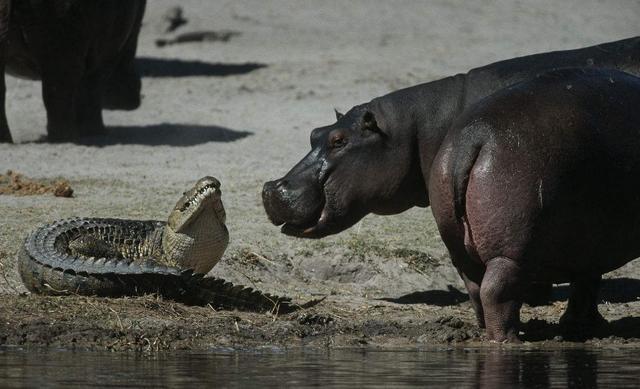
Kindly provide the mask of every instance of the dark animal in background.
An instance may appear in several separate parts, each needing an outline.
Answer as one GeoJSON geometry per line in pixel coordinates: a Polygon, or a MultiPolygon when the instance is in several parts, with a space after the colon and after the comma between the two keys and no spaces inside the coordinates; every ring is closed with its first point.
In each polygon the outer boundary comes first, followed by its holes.
{"type": "Polygon", "coordinates": [[[0,86],[0,142],[12,142],[6,118],[4,72],[23,78],[42,80],[42,94],[47,113],[47,132],[49,141],[70,141],[82,136],[104,133],[102,109],[132,110],[140,106],[140,95],[141,81],[134,64],[138,36],[145,7],[146,0],[110,0],[92,1],[70,0],[0,0],[0,69],[3,77],[0,86]]]}
{"type": "Polygon", "coordinates": [[[480,326],[486,326],[490,340],[517,340],[518,311],[525,293],[542,285],[547,292],[552,282],[570,281],[573,289],[563,323],[570,324],[582,318],[593,323],[599,319],[595,298],[600,275],[640,255],[640,202],[634,197],[640,188],[637,178],[640,174],[640,112],[640,85],[634,75],[640,74],[640,37],[582,49],[547,53],[498,62],[463,74],[393,92],[351,109],[334,124],[311,131],[312,150],[281,179],[265,183],[262,195],[266,212],[273,223],[282,226],[282,233],[316,239],[345,230],[369,213],[396,214],[415,206],[432,206],[443,239],[474,303],[480,326]],[[627,72],[593,70],[600,68],[618,69],[627,72]],[[569,67],[586,67],[579,70],[554,70],[569,67]],[[495,96],[480,100],[500,90],[495,96]]]}

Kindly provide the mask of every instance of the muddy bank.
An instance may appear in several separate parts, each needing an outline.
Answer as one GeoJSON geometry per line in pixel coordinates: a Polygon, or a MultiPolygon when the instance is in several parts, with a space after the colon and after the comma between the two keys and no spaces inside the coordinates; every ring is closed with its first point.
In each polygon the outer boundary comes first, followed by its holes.
{"type": "MultiPolygon", "coordinates": [[[[449,306],[401,305],[380,301],[343,302],[341,298],[330,296],[318,306],[283,315],[250,313],[233,311],[216,311],[210,307],[191,307],[150,296],[121,299],[90,298],[77,296],[65,297],[20,296],[12,299],[3,299],[0,303],[0,310],[13,313],[0,322],[0,345],[16,345],[24,347],[45,347],[75,349],[152,352],[166,350],[205,350],[215,348],[294,348],[301,347],[324,348],[351,347],[380,348],[385,349],[480,345],[484,344],[483,333],[474,323],[469,302],[449,306]]],[[[627,316],[612,320],[594,336],[587,339],[563,339],[557,325],[550,321],[563,309],[565,303],[555,303],[548,307],[526,308],[522,311],[526,321],[522,327],[523,347],[572,347],[583,344],[602,347],[640,347],[640,318],[627,316]]],[[[610,304],[604,309],[606,317],[619,317],[621,312],[638,314],[638,304],[610,304]]]]}

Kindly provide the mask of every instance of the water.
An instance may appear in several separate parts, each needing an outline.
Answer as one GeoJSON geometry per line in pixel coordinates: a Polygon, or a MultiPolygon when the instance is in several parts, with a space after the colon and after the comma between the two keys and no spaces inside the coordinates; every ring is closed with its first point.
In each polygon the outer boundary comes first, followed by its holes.
{"type": "Polygon", "coordinates": [[[89,387],[168,388],[201,386],[206,383],[208,387],[393,387],[406,386],[495,388],[500,387],[564,387],[589,388],[638,387],[640,383],[640,353],[636,350],[561,349],[548,351],[515,349],[463,349],[420,351],[385,351],[335,350],[323,352],[301,351],[217,351],[203,353],[175,352],[148,355],[119,353],[56,351],[41,352],[0,348],[0,388],[89,387]]]}

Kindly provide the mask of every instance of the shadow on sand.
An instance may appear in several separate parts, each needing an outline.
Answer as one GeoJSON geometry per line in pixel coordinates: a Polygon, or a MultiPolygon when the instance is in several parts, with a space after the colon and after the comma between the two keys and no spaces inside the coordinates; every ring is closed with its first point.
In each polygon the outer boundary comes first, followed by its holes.
{"type": "Polygon", "coordinates": [[[232,142],[244,138],[253,134],[252,132],[244,131],[239,131],[217,126],[164,123],[160,124],[143,126],[108,126],[106,134],[98,136],[84,137],[77,140],[74,143],[82,145],[95,146],[107,146],[121,144],[140,145],[159,146],[163,145],[174,146],[192,146],[209,142],[232,142]]]}
{"type": "MultiPolygon", "coordinates": [[[[532,319],[522,325],[521,329],[524,333],[522,339],[528,341],[537,341],[550,340],[560,336],[567,340],[580,341],[593,338],[605,338],[613,336],[625,339],[640,338],[640,317],[626,317],[597,326],[597,328],[577,329],[572,328],[570,332],[565,331],[556,323],[550,323],[544,320],[532,319]]],[[[438,306],[455,305],[469,300],[467,295],[449,284],[447,291],[441,290],[434,290],[412,293],[396,298],[383,298],[380,300],[401,304],[425,304],[438,306]]],[[[635,301],[640,298],[640,279],[625,278],[606,279],[602,280],[600,291],[600,303],[623,303],[635,301]]],[[[569,293],[569,285],[555,285],[553,289],[549,303],[556,301],[563,301],[568,299],[569,293]]]]}
{"type": "MultiPolygon", "coordinates": [[[[396,298],[380,298],[382,300],[399,304],[424,304],[440,306],[453,305],[466,301],[469,299],[467,294],[448,284],[448,290],[435,290],[415,292],[396,298]]],[[[600,303],[623,303],[635,301],[640,298],[640,279],[625,278],[606,279],[603,279],[600,288],[600,303]]],[[[554,285],[549,303],[556,301],[564,301],[568,299],[569,293],[569,284],[554,285]]]]}
{"type": "Polygon", "coordinates": [[[381,298],[380,300],[401,304],[423,304],[441,306],[455,305],[465,301],[469,300],[468,295],[462,292],[456,288],[450,285],[447,285],[448,291],[440,290],[435,290],[415,292],[396,298],[381,298]]]}
{"type": "Polygon", "coordinates": [[[261,68],[267,67],[267,64],[257,63],[231,64],[201,62],[203,61],[158,58],[144,57],[140,57],[136,59],[136,64],[140,72],[143,77],[178,77],[201,76],[211,76],[220,77],[246,74],[261,68]]]}

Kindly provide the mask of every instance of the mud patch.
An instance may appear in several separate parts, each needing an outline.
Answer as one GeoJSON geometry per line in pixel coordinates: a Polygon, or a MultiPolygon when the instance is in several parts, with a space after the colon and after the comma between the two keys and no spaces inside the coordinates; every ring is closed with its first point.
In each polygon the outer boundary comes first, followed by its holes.
{"type": "Polygon", "coordinates": [[[73,197],[73,191],[68,181],[64,179],[54,180],[36,180],[28,178],[21,174],[10,170],[0,176],[0,195],[11,195],[20,196],[39,195],[51,193],[57,197],[73,197]]]}

